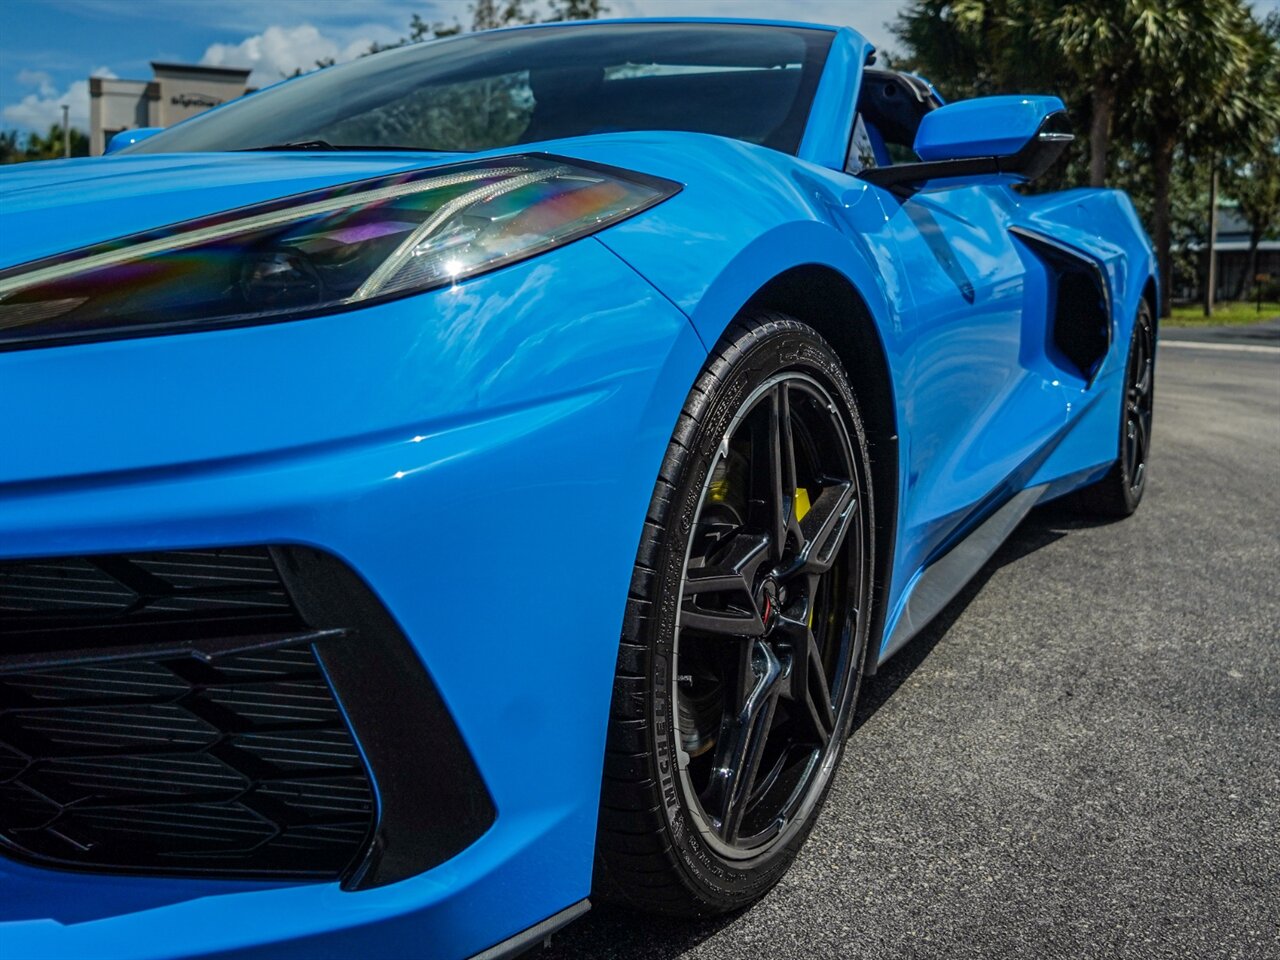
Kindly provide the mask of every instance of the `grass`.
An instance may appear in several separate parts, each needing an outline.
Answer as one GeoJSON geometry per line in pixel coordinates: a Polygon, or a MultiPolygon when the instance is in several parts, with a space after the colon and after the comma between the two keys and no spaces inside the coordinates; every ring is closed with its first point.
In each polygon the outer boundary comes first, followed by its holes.
{"type": "Polygon", "coordinates": [[[1213,315],[1209,317],[1204,316],[1202,303],[1175,305],[1172,309],[1172,316],[1163,321],[1167,325],[1177,327],[1190,327],[1252,324],[1280,316],[1280,301],[1263,301],[1260,313],[1258,312],[1256,302],[1223,302],[1215,305],[1213,315]]]}

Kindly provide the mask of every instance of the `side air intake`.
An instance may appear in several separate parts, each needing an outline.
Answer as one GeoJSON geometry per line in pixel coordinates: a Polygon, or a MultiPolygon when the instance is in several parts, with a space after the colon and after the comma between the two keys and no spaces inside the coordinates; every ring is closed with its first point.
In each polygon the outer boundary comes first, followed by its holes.
{"type": "Polygon", "coordinates": [[[1045,350],[1057,365],[1087,382],[1091,383],[1110,347],[1111,337],[1111,298],[1109,281],[1100,264],[1084,254],[1048,236],[1020,227],[1011,227],[1010,232],[1025,243],[1049,269],[1049,340],[1045,350]]]}

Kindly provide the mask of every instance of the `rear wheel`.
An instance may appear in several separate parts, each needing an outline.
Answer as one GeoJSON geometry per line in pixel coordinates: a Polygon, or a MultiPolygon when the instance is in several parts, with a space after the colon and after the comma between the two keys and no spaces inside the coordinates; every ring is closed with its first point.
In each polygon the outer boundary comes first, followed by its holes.
{"type": "Polygon", "coordinates": [[[1127,359],[1117,461],[1103,479],[1079,492],[1078,501],[1084,512],[1100,516],[1122,518],[1131,515],[1137,508],[1145,491],[1153,418],[1155,340],[1154,322],[1148,305],[1144,299],[1135,322],[1127,359]]]}
{"type": "Polygon", "coordinates": [[[865,438],[854,398],[836,354],[812,329],[784,316],[766,315],[732,327],[715,351],[686,403],[654,491],[635,571],[621,644],[602,794],[596,878],[597,896],[664,913],[702,915],[738,908],[763,895],[784,873],[810,830],[843,749],[865,658],[872,565],[872,506],[865,438]]]}

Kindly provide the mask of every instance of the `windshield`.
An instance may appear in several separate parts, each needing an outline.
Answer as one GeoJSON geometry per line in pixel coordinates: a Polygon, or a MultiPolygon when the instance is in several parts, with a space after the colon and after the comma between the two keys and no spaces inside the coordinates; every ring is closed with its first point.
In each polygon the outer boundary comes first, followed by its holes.
{"type": "Polygon", "coordinates": [[[592,24],[490,32],[399,48],[326,69],[244,97],[121,151],[132,154],[242,150],[296,144],[319,148],[370,148],[470,152],[557,138],[618,131],[675,130],[716,134],[795,153],[833,34],[822,30],[726,24],[592,24]]]}

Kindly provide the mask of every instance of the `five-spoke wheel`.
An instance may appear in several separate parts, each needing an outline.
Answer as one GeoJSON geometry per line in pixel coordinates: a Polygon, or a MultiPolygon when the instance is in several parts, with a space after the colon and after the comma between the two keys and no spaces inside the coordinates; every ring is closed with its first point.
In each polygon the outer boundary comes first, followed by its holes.
{"type": "Polygon", "coordinates": [[[786,371],[770,377],[745,398],[721,440],[704,483],[684,571],[673,668],[680,740],[679,769],[697,827],[724,856],[747,857],[778,838],[791,825],[837,729],[837,706],[850,673],[851,619],[859,612],[849,601],[850,568],[866,564],[857,519],[861,496],[853,446],[835,400],[820,383],[802,371],[786,371]]]}
{"type": "Polygon", "coordinates": [[[786,316],[766,315],[732,326],[715,350],[685,405],[655,488],[634,574],[620,650],[601,806],[595,894],[664,913],[705,914],[738,908],[760,896],[784,873],[811,827],[844,746],[866,651],[873,575],[873,501],[863,423],[838,356],[812,329],[786,316]]]}

